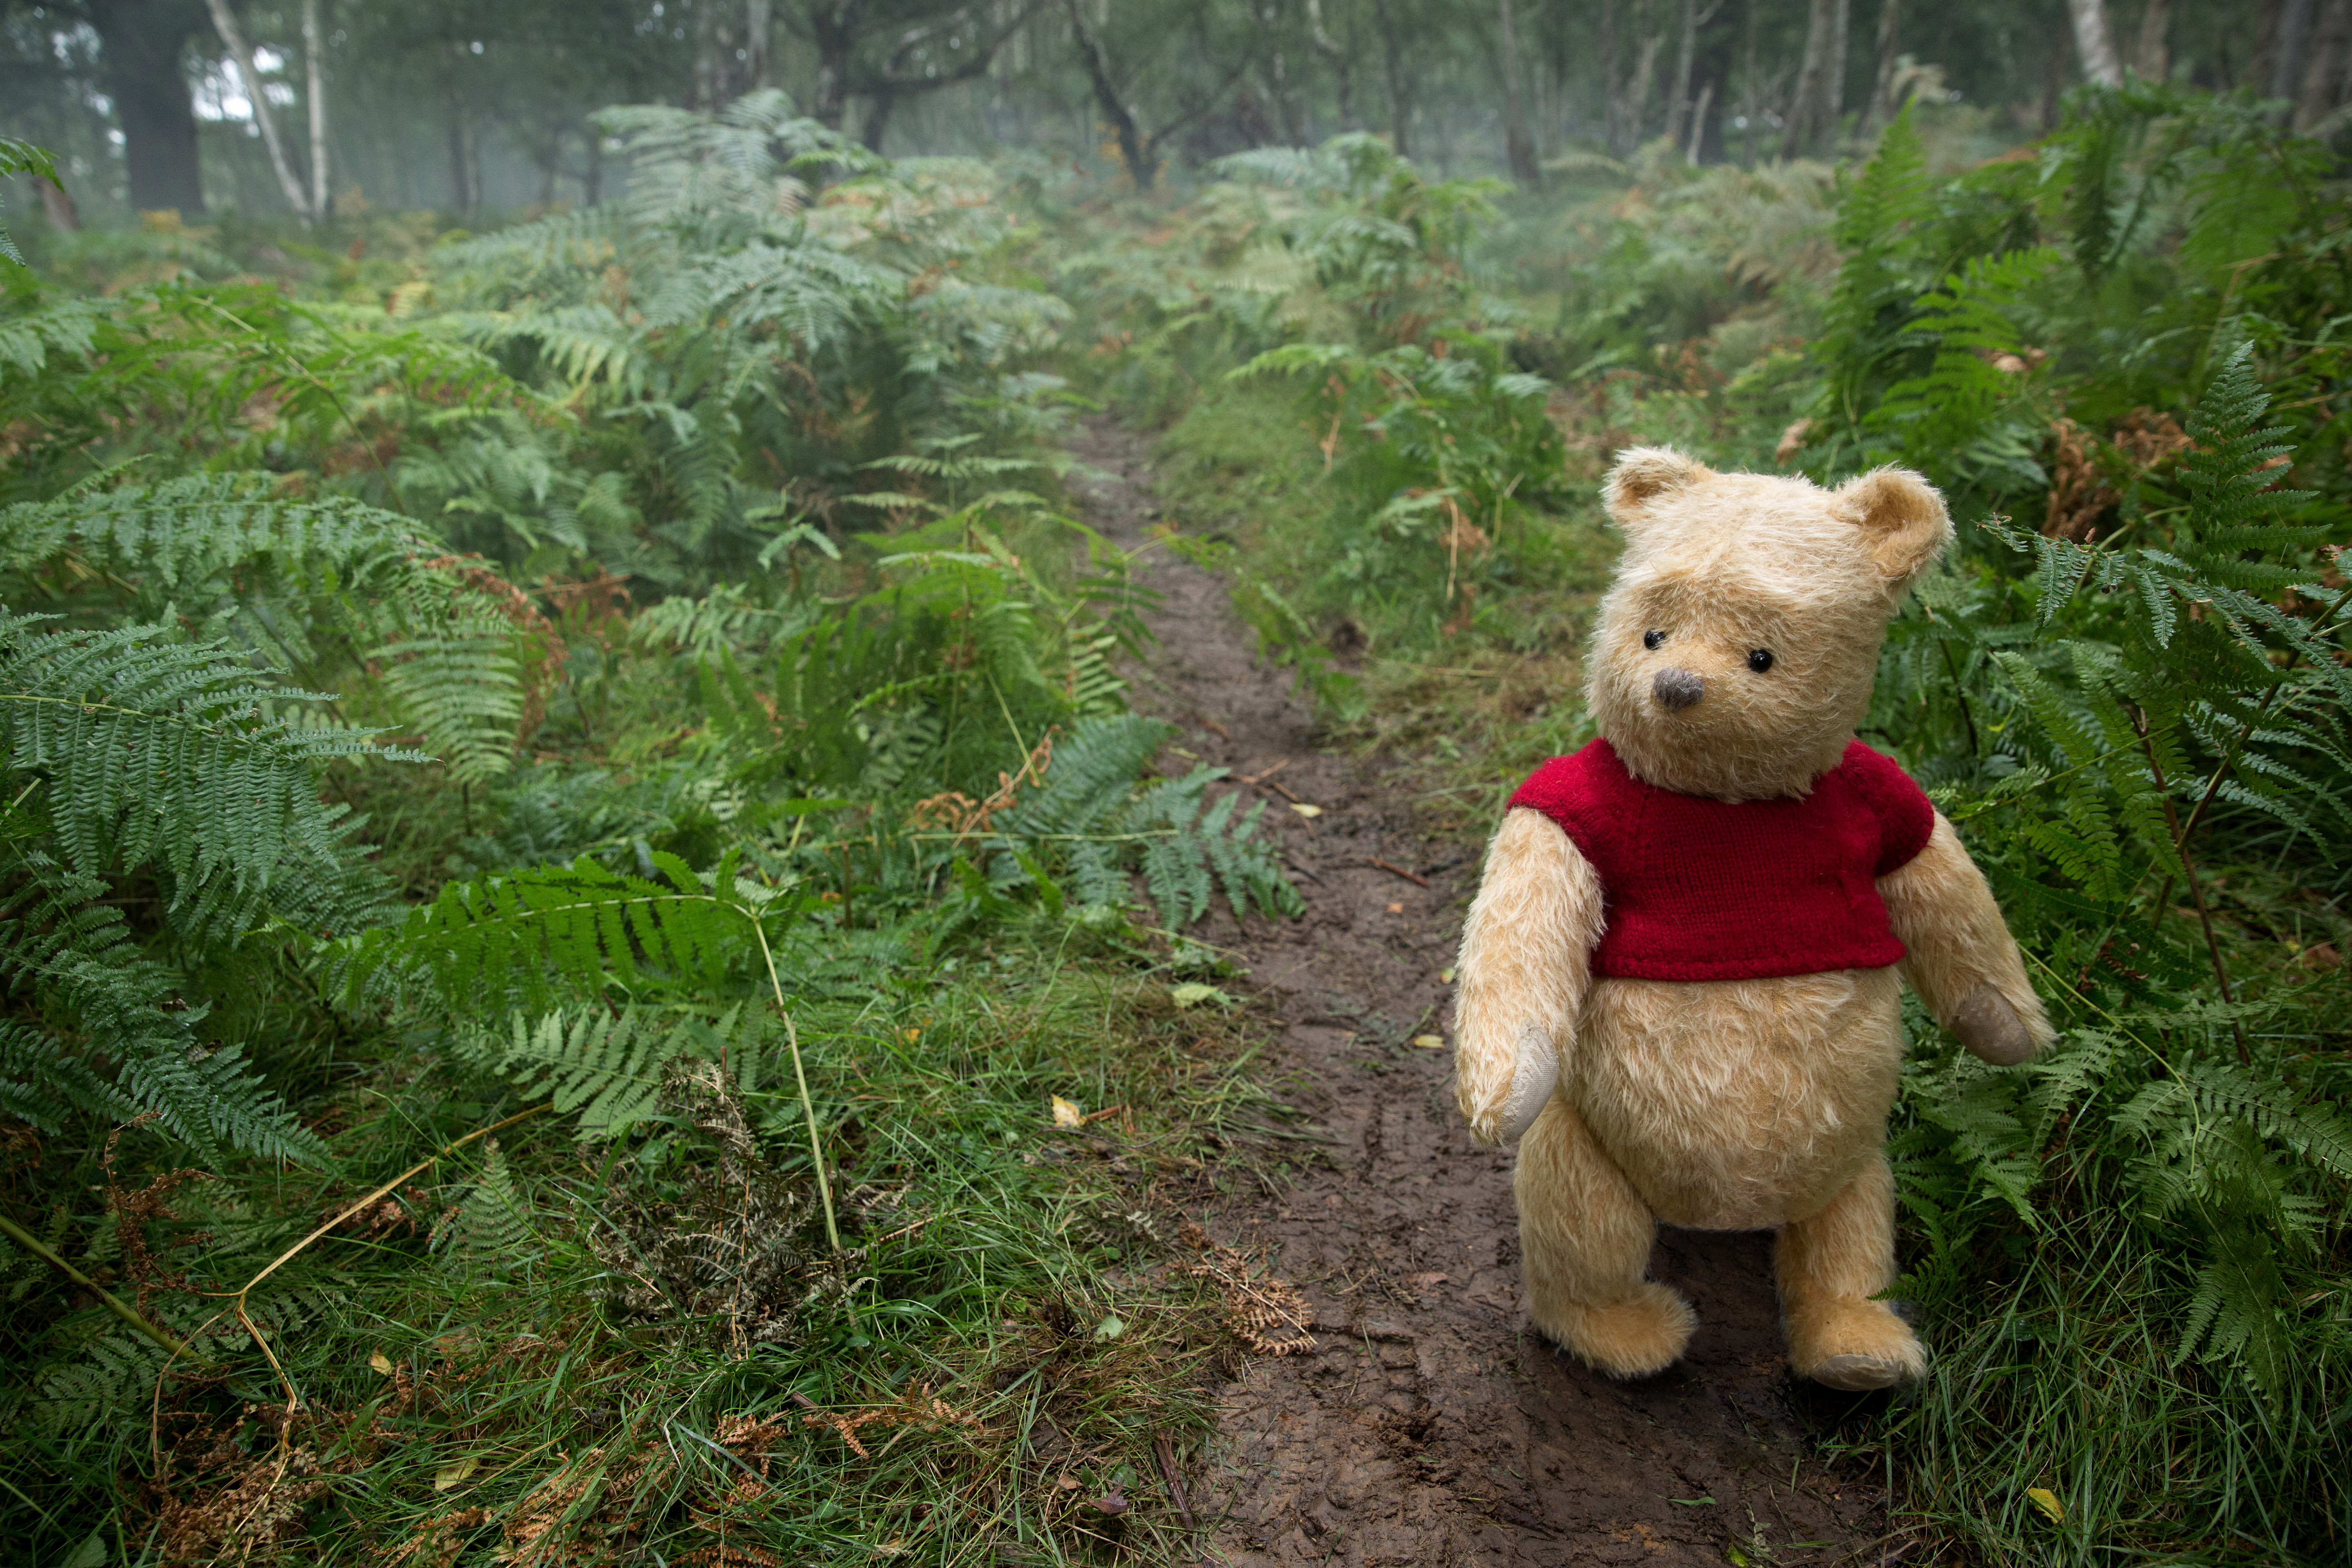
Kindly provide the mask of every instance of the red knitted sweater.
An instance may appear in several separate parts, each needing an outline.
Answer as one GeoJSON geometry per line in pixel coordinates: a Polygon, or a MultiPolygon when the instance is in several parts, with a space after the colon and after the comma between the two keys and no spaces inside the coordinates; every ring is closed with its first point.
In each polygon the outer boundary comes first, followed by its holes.
{"type": "Polygon", "coordinates": [[[1539,766],[1509,802],[1538,810],[1559,824],[1595,869],[1603,890],[1606,925],[1590,963],[1593,974],[1672,981],[1737,980],[1891,965],[1906,953],[1874,884],[1917,855],[1934,829],[1934,806],[1895,763],[1855,741],[1806,796],[1732,804],[1670,791],[1633,779],[1605,739],[1539,766]]]}

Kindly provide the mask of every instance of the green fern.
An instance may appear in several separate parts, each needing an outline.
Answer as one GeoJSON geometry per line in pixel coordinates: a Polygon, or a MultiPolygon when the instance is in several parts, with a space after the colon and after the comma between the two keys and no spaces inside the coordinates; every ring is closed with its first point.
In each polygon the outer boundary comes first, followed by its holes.
{"type": "Polygon", "coordinates": [[[659,852],[646,857],[647,878],[615,872],[584,857],[569,867],[548,867],[447,884],[433,901],[412,908],[400,923],[364,931],[341,942],[337,954],[345,997],[353,1004],[378,991],[416,995],[447,1008],[472,1011],[507,1002],[535,1012],[603,992],[607,984],[629,987],[668,984],[709,991],[720,985],[735,958],[756,947],[755,926],[775,897],[770,890],[737,878],[732,851],[702,877],[677,857],[659,852]]]}
{"type": "MultiPolygon", "coordinates": [[[[47,149],[13,138],[0,137],[0,179],[23,172],[53,181],[57,178],[52,156],[47,149]]],[[[4,226],[0,226],[0,257],[21,268],[26,265],[23,255],[4,226]]]]}
{"type": "Polygon", "coordinates": [[[999,836],[1039,857],[1065,865],[1082,902],[1122,906],[1129,901],[1126,868],[1137,867],[1167,930],[1179,930],[1206,912],[1213,892],[1222,890],[1236,916],[1251,911],[1296,916],[1305,905],[1281,868],[1278,849],[1255,838],[1265,803],[1234,820],[1237,795],[1229,793],[1210,803],[1206,789],[1227,771],[1204,767],[1137,789],[1136,779],[1176,731],[1163,721],[1131,715],[1084,721],[1068,742],[1056,747],[1044,786],[1027,794],[996,823],[999,836]]]}
{"type": "Polygon", "coordinates": [[[691,1016],[664,1025],[656,1016],[634,1008],[614,1015],[598,1008],[551,1011],[534,1022],[516,1013],[507,1034],[467,1030],[458,1036],[461,1055],[512,1082],[526,1096],[548,1096],[557,1114],[578,1113],[577,1135],[583,1142],[624,1138],[636,1124],[653,1115],[669,1064],[687,1058],[741,1060],[756,1047],[756,1014],[738,1005],[710,1023],[691,1016]]]}
{"type": "Polygon", "coordinates": [[[127,1334],[105,1334],[85,1344],[80,1359],[41,1374],[32,1409],[37,1422],[52,1432],[109,1433],[134,1426],[144,1420],[167,1353],[148,1338],[127,1334]]]}
{"type": "Polygon", "coordinates": [[[8,900],[0,925],[0,975],[23,989],[66,1035],[46,1065],[19,1025],[0,1035],[8,1097],[18,1114],[52,1130],[75,1111],[118,1117],[127,1109],[153,1112],[163,1131],[212,1159],[222,1143],[278,1157],[319,1159],[321,1147],[245,1068],[238,1052],[205,1043],[197,1030],[206,1014],[186,977],[142,951],[112,892],[124,878],[152,877],[169,928],[194,948],[224,950],[251,927],[278,921],[314,931],[354,928],[375,918],[383,895],[346,839],[346,811],[318,800],[317,770],[331,758],[415,759],[348,730],[304,728],[270,711],[325,699],[268,683],[219,645],[189,645],[152,626],[91,633],[38,631],[41,617],[0,614],[0,739],[5,741],[12,803],[0,827],[0,878],[8,900]]]}
{"type": "Polygon", "coordinates": [[[447,1271],[463,1276],[501,1275],[529,1265],[537,1257],[537,1237],[530,1222],[530,1205],[517,1185],[502,1149],[494,1137],[485,1142],[482,1169],[451,1213],[433,1232],[428,1243],[447,1271]]]}

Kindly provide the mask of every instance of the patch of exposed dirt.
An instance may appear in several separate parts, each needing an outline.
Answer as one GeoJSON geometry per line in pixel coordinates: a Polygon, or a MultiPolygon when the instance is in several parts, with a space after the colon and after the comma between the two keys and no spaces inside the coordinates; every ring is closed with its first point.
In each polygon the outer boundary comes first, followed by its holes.
{"type": "MultiPolygon", "coordinates": [[[[1452,1105],[1449,1052],[1411,1044],[1444,1029],[1452,952],[1477,867],[1461,847],[1418,837],[1404,794],[1312,741],[1313,711],[1286,670],[1260,661],[1219,577],[1155,552],[1140,576],[1165,599],[1149,619],[1160,644],[1134,678],[1136,706],[1182,725],[1181,748],[1256,784],[1309,908],[1302,921],[1212,924],[1206,938],[1241,952],[1261,1000],[1285,1025],[1276,1083],[1328,1141],[1321,1161],[1277,1193],[1239,1195],[1202,1218],[1215,1241],[1265,1254],[1310,1304],[1315,1353],[1257,1359],[1225,1393],[1211,1470],[1195,1484],[1213,1510],[1215,1554],[1233,1564],[1720,1564],[1727,1562],[1824,1563],[1879,1559],[1888,1527],[1884,1489],[1822,1464],[1804,1439],[1803,1414],[1838,1415],[1844,1397],[1791,1384],[1784,1364],[1765,1236],[1663,1231],[1653,1270],[1692,1298],[1702,1322],[1685,1363],[1655,1379],[1618,1384],[1573,1363],[1523,1323],[1508,1155],[1475,1146],[1452,1105]]],[[[1129,548],[1144,542],[1157,516],[1142,441],[1103,420],[1074,440],[1079,489],[1094,524],[1129,548]]]]}

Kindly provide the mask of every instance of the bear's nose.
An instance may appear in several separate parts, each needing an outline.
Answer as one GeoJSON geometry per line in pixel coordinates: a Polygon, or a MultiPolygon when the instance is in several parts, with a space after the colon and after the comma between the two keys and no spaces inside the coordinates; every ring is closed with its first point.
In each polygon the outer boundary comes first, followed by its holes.
{"type": "Polygon", "coordinates": [[[1653,681],[1653,694],[1658,704],[1671,710],[1679,710],[1698,703],[1704,693],[1704,680],[1699,675],[1681,668],[1670,668],[1657,671],[1653,681]]]}

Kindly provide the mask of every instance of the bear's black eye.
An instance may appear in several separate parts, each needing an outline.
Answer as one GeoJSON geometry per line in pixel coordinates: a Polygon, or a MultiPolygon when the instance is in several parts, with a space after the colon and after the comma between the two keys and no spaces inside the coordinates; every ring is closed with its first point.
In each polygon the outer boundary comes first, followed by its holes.
{"type": "Polygon", "coordinates": [[[1774,662],[1774,656],[1769,649],[1756,648],[1748,654],[1747,661],[1748,668],[1755,672],[1761,673],[1770,670],[1774,662]]]}
{"type": "Polygon", "coordinates": [[[1661,630],[1652,629],[1643,633],[1643,643],[1645,649],[1654,651],[1662,646],[1667,635],[1661,630]]]}

